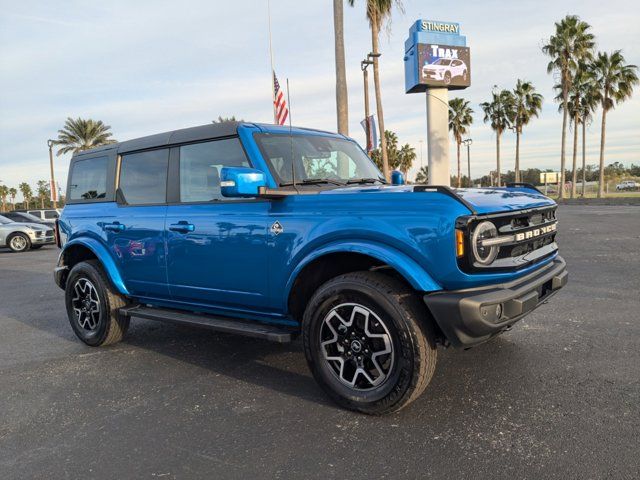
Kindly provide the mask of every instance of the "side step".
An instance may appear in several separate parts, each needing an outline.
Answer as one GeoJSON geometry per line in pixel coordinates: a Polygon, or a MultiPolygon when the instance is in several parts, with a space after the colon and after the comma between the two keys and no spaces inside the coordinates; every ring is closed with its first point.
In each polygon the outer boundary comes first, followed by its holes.
{"type": "Polygon", "coordinates": [[[260,338],[279,343],[288,343],[292,341],[296,333],[293,329],[289,330],[285,328],[256,322],[202,313],[192,313],[178,310],[150,307],[138,305],[131,307],[121,308],[118,313],[126,317],[135,317],[172,323],[202,327],[217,331],[251,337],[260,338]]]}

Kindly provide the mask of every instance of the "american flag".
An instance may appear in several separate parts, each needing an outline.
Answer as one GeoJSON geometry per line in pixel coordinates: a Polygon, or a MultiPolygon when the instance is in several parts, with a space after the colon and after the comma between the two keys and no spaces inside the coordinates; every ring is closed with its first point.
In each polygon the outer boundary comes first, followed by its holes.
{"type": "Polygon", "coordinates": [[[274,110],[276,122],[280,125],[284,125],[287,119],[289,113],[283,90],[281,88],[274,70],[273,74],[274,96],[274,110]]]}

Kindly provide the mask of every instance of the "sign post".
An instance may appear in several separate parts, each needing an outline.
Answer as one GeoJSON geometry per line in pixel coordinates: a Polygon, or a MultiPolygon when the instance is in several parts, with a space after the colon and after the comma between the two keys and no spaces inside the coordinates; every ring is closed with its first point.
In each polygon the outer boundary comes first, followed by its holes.
{"type": "Polygon", "coordinates": [[[428,184],[450,186],[449,138],[448,127],[449,105],[448,90],[467,88],[470,84],[471,71],[470,51],[466,44],[466,37],[460,34],[460,25],[456,23],[430,20],[417,20],[410,29],[409,37],[405,42],[405,87],[406,93],[426,92],[429,179],[428,184]]]}

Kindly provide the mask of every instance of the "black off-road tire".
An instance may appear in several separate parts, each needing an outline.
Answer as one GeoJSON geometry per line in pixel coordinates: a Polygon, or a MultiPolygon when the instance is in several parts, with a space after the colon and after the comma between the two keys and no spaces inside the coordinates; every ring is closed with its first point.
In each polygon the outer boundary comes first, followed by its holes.
{"type": "MultiPolygon", "coordinates": [[[[314,294],[308,304],[304,315],[302,328],[304,348],[308,364],[316,380],[331,398],[342,407],[368,414],[381,415],[400,410],[416,399],[426,388],[434,374],[437,356],[435,336],[431,331],[429,314],[414,291],[399,280],[381,273],[365,271],[345,274],[334,278],[322,285],[314,294]],[[355,304],[370,310],[387,329],[394,348],[394,360],[385,379],[380,385],[364,390],[347,386],[325,358],[322,331],[326,332],[325,318],[329,318],[331,313],[355,304]]],[[[342,338],[336,345],[346,339],[342,338]]]]}
{"type": "Polygon", "coordinates": [[[12,252],[17,253],[22,253],[28,251],[32,246],[31,240],[30,240],[29,236],[23,233],[15,233],[10,235],[7,239],[7,245],[11,250],[12,252]],[[22,238],[24,241],[24,248],[16,248],[13,244],[13,240],[17,238],[22,238]]]}
{"type": "Polygon", "coordinates": [[[80,340],[90,346],[105,346],[117,343],[123,338],[129,326],[129,318],[119,315],[118,310],[128,304],[127,299],[118,293],[111,284],[99,262],[94,259],[76,264],[71,270],[66,281],[65,300],[68,318],[72,328],[80,340]],[[82,320],[74,309],[74,297],[76,297],[76,285],[91,290],[87,285],[87,281],[95,289],[99,303],[99,314],[95,316],[95,328],[91,328],[81,325],[82,320]]]}

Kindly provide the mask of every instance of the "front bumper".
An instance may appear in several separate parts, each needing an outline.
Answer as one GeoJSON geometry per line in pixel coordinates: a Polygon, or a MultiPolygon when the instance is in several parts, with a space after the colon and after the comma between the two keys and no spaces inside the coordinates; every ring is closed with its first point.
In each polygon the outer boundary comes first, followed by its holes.
{"type": "Polygon", "coordinates": [[[35,245],[43,245],[54,244],[55,242],[55,238],[53,234],[50,235],[52,236],[30,236],[31,243],[35,245]]]}
{"type": "Polygon", "coordinates": [[[455,347],[469,347],[485,341],[508,328],[547,300],[568,282],[568,274],[565,261],[559,255],[551,263],[527,275],[512,282],[464,290],[436,292],[423,296],[425,302],[448,341],[455,347]]]}

